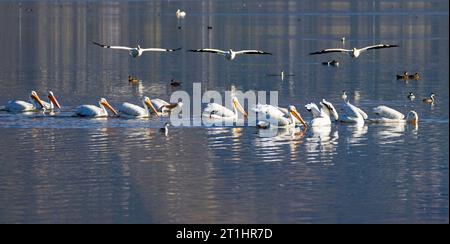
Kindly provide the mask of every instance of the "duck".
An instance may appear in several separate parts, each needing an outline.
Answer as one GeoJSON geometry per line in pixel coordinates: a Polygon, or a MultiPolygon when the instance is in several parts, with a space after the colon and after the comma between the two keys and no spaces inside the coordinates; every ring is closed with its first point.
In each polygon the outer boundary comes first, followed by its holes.
{"type": "Polygon", "coordinates": [[[414,96],[413,92],[409,92],[408,96],[407,97],[408,99],[412,101],[413,100],[415,99],[415,94],[414,96]]]}
{"type": "Polygon", "coordinates": [[[424,103],[433,104],[434,104],[435,100],[435,94],[433,93],[431,93],[429,97],[424,98],[423,101],[424,103]]]}
{"type": "Polygon", "coordinates": [[[415,73],[412,75],[408,75],[408,79],[413,80],[419,80],[420,78],[419,73],[415,72],[417,73],[415,73]]]}
{"type": "Polygon", "coordinates": [[[164,127],[159,129],[160,132],[165,134],[165,136],[168,136],[168,128],[170,124],[171,123],[167,122],[164,124],[164,127]]]}
{"type": "Polygon", "coordinates": [[[397,79],[398,80],[402,80],[400,79],[407,80],[409,79],[409,75],[407,71],[403,71],[405,72],[401,75],[396,75],[397,79]]]}
{"type": "Polygon", "coordinates": [[[136,84],[140,82],[139,79],[136,78],[131,76],[130,74],[128,77],[128,80],[131,85],[132,84],[136,84]]]}
{"type": "Polygon", "coordinates": [[[184,18],[186,16],[186,12],[182,11],[179,9],[176,11],[176,17],[179,18],[184,18]]]}
{"type": "Polygon", "coordinates": [[[332,61],[322,62],[323,65],[331,66],[335,66],[335,67],[339,66],[339,62],[335,60],[330,60],[332,61]]]}
{"type": "Polygon", "coordinates": [[[347,97],[346,90],[343,90],[342,93],[341,98],[345,101],[347,101],[348,95],[347,97]]]}
{"type": "Polygon", "coordinates": [[[171,86],[176,87],[181,86],[181,83],[183,82],[180,82],[174,79],[172,79],[170,83],[171,86]]]}

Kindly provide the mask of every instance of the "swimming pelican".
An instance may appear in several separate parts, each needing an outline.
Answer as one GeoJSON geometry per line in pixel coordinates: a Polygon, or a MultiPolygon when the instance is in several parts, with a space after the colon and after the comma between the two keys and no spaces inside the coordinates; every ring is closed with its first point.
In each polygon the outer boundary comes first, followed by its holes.
{"type": "Polygon", "coordinates": [[[408,96],[407,96],[410,101],[411,99],[411,101],[415,99],[415,94],[414,96],[413,92],[409,92],[408,96]]]}
{"type": "Polygon", "coordinates": [[[263,119],[258,123],[258,127],[262,128],[266,128],[274,126],[277,127],[295,127],[296,121],[300,121],[304,127],[308,127],[308,126],[294,106],[292,105],[288,107],[289,115],[287,118],[286,114],[277,107],[271,105],[267,105],[257,104],[252,110],[259,113],[263,113],[265,115],[263,119]],[[269,118],[266,117],[269,116],[269,118]]]}
{"type": "Polygon", "coordinates": [[[430,104],[434,104],[435,100],[435,94],[433,93],[431,93],[429,97],[423,99],[423,102],[426,103],[430,104]]]}
{"type": "Polygon", "coordinates": [[[313,118],[309,124],[313,127],[327,126],[331,125],[331,117],[335,118],[333,119],[338,121],[339,117],[336,110],[332,104],[324,99],[320,103],[321,107],[320,111],[318,107],[315,103],[312,103],[305,105],[306,109],[312,113],[313,117],[313,118]]]}
{"type": "Polygon", "coordinates": [[[366,50],[376,49],[387,48],[398,47],[398,45],[382,44],[377,44],[375,45],[369,46],[361,48],[357,49],[359,48],[348,49],[336,48],[327,49],[315,52],[310,53],[310,55],[325,54],[323,53],[339,52],[349,54],[351,57],[356,58],[363,52],[368,51],[366,50]]]}
{"type": "Polygon", "coordinates": [[[35,111],[44,108],[44,103],[39,97],[35,91],[31,91],[29,99],[29,102],[22,101],[20,100],[16,100],[8,101],[7,105],[5,106],[5,110],[11,112],[22,112],[35,111]]]}
{"type": "Polygon", "coordinates": [[[127,117],[142,118],[146,118],[150,117],[150,113],[149,109],[158,116],[158,112],[157,111],[151,102],[151,100],[147,97],[142,98],[143,107],[140,107],[136,105],[129,103],[126,102],[122,104],[119,108],[119,110],[120,116],[127,117]]]}
{"type": "Polygon", "coordinates": [[[99,102],[99,107],[92,105],[82,105],[76,108],[76,112],[74,113],[78,116],[83,117],[107,117],[108,115],[107,109],[114,113],[116,115],[118,115],[117,111],[109,104],[105,98],[101,98],[99,102]]]}
{"type": "Polygon", "coordinates": [[[55,107],[59,109],[61,109],[61,107],[58,101],[54,95],[52,91],[48,91],[48,96],[49,102],[42,101],[43,107],[46,110],[54,110],[55,107]]]}
{"type": "Polygon", "coordinates": [[[176,11],[176,17],[179,18],[184,18],[186,16],[186,12],[182,11],[179,9],[176,11]]]}
{"type": "Polygon", "coordinates": [[[207,106],[204,110],[202,115],[203,117],[207,117],[213,119],[233,119],[237,120],[238,116],[238,111],[242,113],[244,117],[248,117],[247,113],[236,97],[232,97],[231,101],[233,110],[231,110],[219,104],[215,103],[211,103],[207,104],[207,106]]]}
{"type": "Polygon", "coordinates": [[[405,115],[398,111],[383,105],[373,108],[373,112],[381,117],[382,118],[369,120],[372,122],[385,123],[410,123],[414,125],[417,125],[418,121],[418,116],[417,112],[413,111],[409,112],[405,118],[405,115]]]}
{"type": "MultiPolygon", "coordinates": [[[[167,115],[173,110],[178,107],[181,108],[182,108],[183,104],[182,102],[173,103],[169,103],[161,99],[157,98],[158,99],[152,99],[151,102],[155,110],[157,111],[158,115],[167,115]]],[[[151,111],[154,112],[156,111],[151,111]]]]}
{"type": "Polygon", "coordinates": [[[364,111],[353,105],[348,101],[344,101],[341,105],[341,109],[342,113],[339,117],[339,121],[346,123],[355,123],[360,125],[364,125],[364,120],[368,118],[368,116],[364,111]]]}
{"type": "Polygon", "coordinates": [[[103,48],[117,49],[130,51],[129,52],[130,56],[135,57],[133,58],[140,57],[143,53],[144,52],[148,51],[159,52],[170,52],[179,50],[182,48],[173,49],[153,48],[141,48],[138,44],[135,48],[123,46],[114,46],[106,45],[95,42],[93,42],[94,44],[103,48]]]}
{"type": "Polygon", "coordinates": [[[248,50],[234,51],[231,49],[230,49],[227,51],[216,49],[204,48],[206,49],[189,50],[187,51],[194,52],[203,52],[214,53],[218,54],[223,55],[229,60],[233,60],[235,59],[237,55],[244,54],[251,54],[268,55],[272,55],[272,53],[270,53],[258,50],[248,50]]]}

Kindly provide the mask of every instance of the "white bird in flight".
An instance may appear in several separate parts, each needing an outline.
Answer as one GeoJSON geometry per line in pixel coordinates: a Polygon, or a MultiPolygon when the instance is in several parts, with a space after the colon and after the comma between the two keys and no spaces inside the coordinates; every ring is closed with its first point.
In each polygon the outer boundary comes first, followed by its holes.
{"type": "Polygon", "coordinates": [[[390,48],[394,47],[398,47],[398,45],[382,44],[377,44],[375,45],[369,46],[361,48],[346,49],[340,48],[336,48],[326,49],[319,51],[310,53],[310,55],[314,55],[328,53],[337,52],[349,54],[351,57],[356,58],[360,56],[360,54],[368,50],[375,49],[390,48]]]}
{"type": "Polygon", "coordinates": [[[246,54],[268,55],[272,55],[272,53],[266,52],[259,50],[245,50],[235,51],[231,49],[230,49],[227,51],[216,49],[207,48],[203,49],[189,50],[187,51],[194,52],[201,52],[214,53],[218,54],[223,55],[229,60],[233,60],[235,59],[237,55],[246,54]]]}
{"type": "Polygon", "coordinates": [[[154,52],[171,52],[176,51],[182,49],[180,48],[174,49],[154,48],[141,48],[139,44],[135,48],[123,46],[114,46],[106,45],[95,42],[93,42],[94,44],[103,48],[117,49],[121,50],[125,50],[129,51],[130,56],[134,57],[135,58],[140,56],[145,52],[149,51],[154,52]]]}

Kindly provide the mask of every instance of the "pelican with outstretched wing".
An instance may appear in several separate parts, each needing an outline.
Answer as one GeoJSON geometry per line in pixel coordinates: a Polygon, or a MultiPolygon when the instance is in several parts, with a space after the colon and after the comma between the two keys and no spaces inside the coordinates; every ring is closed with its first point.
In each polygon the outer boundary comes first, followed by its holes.
{"type": "Polygon", "coordinates": [[[145,52],[171,52],[176,51],[182,49],[180,48],[174,49],[154,48],[141,48],[140,45],[136,45],[138,46],[133,48],[132,47],[120,46],[113,46],[101,44],[97,42],[94,42],[92,43],[103,48],[116,49],[121,50],[125,50],[129,52],[130,56],[135,57],[133,58],[139,57],[145,52]]]}
{"type": "Polygon", "coordinates": [[[356,58],[360,56],[360,54],[366,51],[374,49],[390,48],[394,47],[398,47],[398,45],[382,44],[378,44],[374,45],[361,48],[346,49],[340,48],[336,48],[326,49],[319,51],[310,53],[310,55],[315,55],[320,54],[337,52],[342,53],[349,54],[351,57],[356,58]]]}
{"type": "Polygon", "coordinates": [[[272,53],[267,52],[259,50],[245,50],[235,51],[231,49],[230,49],[227,51],[217,49],[205,48],[206,49],[187,50],[190,52],[200,52],[213,53],[223,55],[229,60],[233,60],[235,59],[237,55],[247,54],[266,55],[272,55],[272,53]]]}

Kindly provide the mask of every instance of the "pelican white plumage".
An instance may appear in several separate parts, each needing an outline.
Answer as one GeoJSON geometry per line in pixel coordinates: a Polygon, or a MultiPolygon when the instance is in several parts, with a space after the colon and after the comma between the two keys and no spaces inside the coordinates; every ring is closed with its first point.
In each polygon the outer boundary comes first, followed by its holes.
{"type": "Polygon", "coordinates": [[[179,18],[184,18],[186,16],[186,12],[182,11],[179,9],[176,11],[176,17],[179,18]]]}
{"type": "Polygon", "coordinates": [[[258,127],[262,128],[275,127],[296,127],[296,121],[300,121],[304,125],[302,126],[308,127],[308,126],[299,113],[296,108],[292,105],[288,107],[289,115],[287,118],[286,114],[277,107],[270,105],[264,104],[257,104],[252,110],[258,113],[261,113],[265,115],[258,124],[258,127]]]}
{"type": "Polygon", "coordinates": [[[375,49],[390,48],[394,47],[398,47],[398,45],[382,44],[377,44],[375,45],[369,46],[361,48],[346,49],[340,48],[336,48],[326,49],[319,51],[310,53],[310,55],[314,55],[328,53],[337,52],[349,54],[351,57],[356,58],[360,56],[360,54],[368,50],[375,49]]]}
{"type": "Polygon", "coordinates": [[[132,47],[120,46],[114,46],[106,45],[95,42],[93,42],[94,44],[103,48],[117,49],[121,50],[125,50],[129,52],[130,56],[135,57],[133,58],[140,57],[143,53],[144,52],[149,52],[147,51],[154,52],[171,52],[176,51],[182,49],[180,48],[174,49],[154,48],[141,48],[140,45],[136,45],[138,46],[133,48],[132,47]]]}
{"type": "Polygon", "coordinates": [[[248,117],[247,113],[236,97],[233,96],[231,99],[232,106],[232,110],[221,105],[216,103],[208,103],[202,114],[203,117],[214,119],[230,119],[237,120],[238,118],[238,111],[242,113],[244,117],[248,117]]]}
{"type": "Polygon", "coordinates": [[[146,97],[142,98],[143,107],[126,102],[122,104],[119,108],[119,116],[125,117],[142,118],[146,118],[150,117],[150,113],[151,113],[149,109],[151,109],[152,112],[158,116],[159,116],[157,111],[151,102],[150,98],[146,97]]]}
{"type": "Polygon", "coordinates": [[[380,116],[380,118],[378,118],[370,120],[371,122],[384,123],[410,123],[414,125],[418,125],[418,116],[417,112],[411,110],[406,116],[400,112],[396,110],[383,105],[376,107],[373,110],[374,113],[380,116]]]}
{"type": "Polygon", "coordinates": [[[43,109],[52,111],[56,108],[61,109],[61,107],[53,92],[52,91],[48,91],[48,96],[49,102],[42,101],[43,107],[43,109]]]}
{"type": "Polygon", "coordinates": [[[368,116],[364,111],[357,107],[353,105],[348,101],[344,101],[341,105],[341,109],[342,113],[339,117],[339,121],[347,123],[355,123],[363,126],[365,118],[366,119],[368,119],[368,116]]]}
{"type": "Polygon", "coordinates": [[[82,105],[76,108],[75,114],[76,116],[85,117],[107,117],[108,115],[107,109],[111,111],[114,115],[118,115],[117,111],[109,104],[105,98],[101,98],[99,102],[99,107],[98,107],[94,105],[82,105]]]}
{"type": "Polygon", "coordinates": [[[44,100],[43,102],[35,91],[31,91],[29,99],[29,102],[22,101],[20,100],[16,100],[8,101],[7,105],[5,106],[5,110],[9,112],[17,113],[20,112],[27,112],[39,110],[43,108],[44,108],[44,100]]]}
{"type": "Polygon", "coordinates": [[[230,49],[227,51],[217,49],[205,48],[206,49],[187,50],[190,52],[201,52],[214,53],[218,54],[223,55],[229,60],[233,60],[235,59],[237,55],[246,54],[268,55],[272,55],[272,53],[266,52],[259,50],[245,50],[235,51],[231,49],[230,49]]]}
{"type": "Polygon", "coordinates": [[[313,117],[313,118],[309,124],[313,127],[330,126],[332,121],[331,122],[331,118],[332,116],[334,120],[339,120],[339,117],[336,110],[332,104],[324,99],[320,103],[321,107],[320,111],[318,107],[315,103],[312,103],[305,105],[306,109],[312,113],[313,117]]]}
{"type": "MultiPolygon", "coordinates": [[[[169,103],[161,99],[157,98],[155,99],[151,99],[151,102],[158,115],[163,116],[167,115],[173,110],[177,108],[182,108],[183,104],[182,102],[173,103],[169,103]]],[[[154,113],[155,113],[155,111],[151,111],[154,113]]]]}

